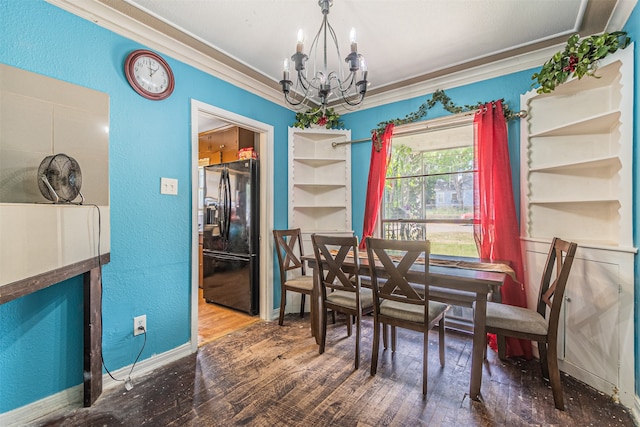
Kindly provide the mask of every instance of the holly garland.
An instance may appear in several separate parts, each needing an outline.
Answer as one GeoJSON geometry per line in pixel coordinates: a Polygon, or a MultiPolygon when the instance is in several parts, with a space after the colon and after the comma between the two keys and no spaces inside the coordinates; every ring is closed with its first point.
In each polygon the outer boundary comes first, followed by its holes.
{"type": "MultiPolygon", "coordinates": [[[[425,117],[429,109],[433,108],[438,102],[442,104],[444,110],[450,113],[455,114],[478,110],[487,102],[479,102],[473,105],[456,106],[446,94],[444,91],[439,89],[434,92],[431,99],[420,105],[416,111],[408,114],[403,118],[398,118],[378,123],[377,128],[371,131],[372,135],[378,136],[383,134],[387,124],[392,123],[396,126],[415,122],[420,120],[425,117]]],[[[507,104],[503,102],[503,110],[505,118],[508,121],[518,117],[516,113],[512,112],[507,104]]]]}
{"type": "Polygon", "coordinates": [[[563,51],[556,52],[542,67],[538,73],[534,73],[532,77],[533,82],[532,87],[539,85],[536,93],[550,93],[559,85],[565,82],[571,77],[576,77],[580,79],[585,76],[595,76],[599,60],[620,49],[624,49],[630,44],[631,40],[624,31],[616,31],[587,37],[581,40],[578,34],[573,35],[569,38],[563,51]]]}

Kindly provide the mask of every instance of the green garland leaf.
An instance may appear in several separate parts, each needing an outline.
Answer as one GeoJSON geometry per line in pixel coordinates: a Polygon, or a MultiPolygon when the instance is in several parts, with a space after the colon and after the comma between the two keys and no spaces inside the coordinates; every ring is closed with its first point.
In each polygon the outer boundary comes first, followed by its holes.
{"type": "Polygon", "coordinates": [[[536,81],[530,87],[538,86],[537,93],[550,93],[559,85],[565,82],[572,76],[580,79],[585,76],[599,77],[595,75],[599,60],[616,51],[627,47],[631,41],[626,32],[618,31],[610,33],[605,33],[588,37],[581,40],[578,34],[572,35],[568,40],[564,50],[556,53],[544,64],[539,72],[533,74],[532,79],[536,81]]]}
{"type": "Polygon", "coordinates": [[[344,125],[340,119],[340,115],[335,112],[333,108],[329,108],[323,109],[319,107],[315,107],[305,112],[300,112],[296,113],[295,120],[293,127],[297,127],[302,129],[309,128],[312,123],[329,129],[342,128],[344,125]]]}
{"type": "MultiPolygon", "coordinates": [[[[456,106],[443,90],[439,89],[434,92],[431,99],[420,105],[416,111],[408,114],[403,118],[398,118],[378,123],[376,129],[372,130],[372,135],[382,135],[388,123],[392,123],[396,126],[415,122],[420,120],[427,115],[428,110],[434,107],[437,103],[441,103],[445,111],[454,114],[478,110],[487,102],[479,102],[473,105],[456,106]]],[[[503,102],[503,111],[506,120],[511,120],[518,116],[510,110],[509,105],[503,102]]]]}

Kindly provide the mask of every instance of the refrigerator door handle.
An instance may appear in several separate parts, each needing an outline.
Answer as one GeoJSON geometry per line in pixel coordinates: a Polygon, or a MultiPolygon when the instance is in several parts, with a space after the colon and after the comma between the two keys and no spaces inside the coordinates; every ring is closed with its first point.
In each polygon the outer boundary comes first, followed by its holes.
{"type": "Polygon", "coordinates": [[[230,175],[228,169],[225,177],[225,181],[226,193],[225,197],[227,205],[226,231],[226,235],[227,243],[230,236],[231,211],[232,209],[231,190],[230,175]]]}
{"type": "Polygon", "coordinates": [[[220,180],[218,183],[218,213],[217,224],[219,227],[220,238],[224,238],[225,229],[224,225],[225,215],[224,211],[225,207],[224,201],[223,196],[224,198],[224,169],[222,169],[220,173],[220,180]]]}

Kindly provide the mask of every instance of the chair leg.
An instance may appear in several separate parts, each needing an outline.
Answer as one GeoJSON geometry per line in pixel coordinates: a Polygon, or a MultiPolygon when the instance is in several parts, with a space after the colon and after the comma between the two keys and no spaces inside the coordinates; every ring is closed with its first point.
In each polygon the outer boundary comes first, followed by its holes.
{"type": "Polygon", "coordinates": [[[382,324],[383,340],[383,346],[385,350],[388,349],[388,327],[386,324],[382,324]]]}
{"type": "Polygon", "coordinates": [[[503,335],[498,335],[496,334],[498,350],[499,359],[504,360],[502,359],[506,359],[506,337],[503,335]]]}
{"type": "Polygon", "coordinates": [[[548,359],[547,348],[547,342],[538,342],[538,348],[540,359],[542,377],[547,380],[550,380],[549,373],[548,359]]]}
{"type": "Polygon", "coordinates": [[[323,354],[325,349],[326,340],[327,324],[327,314],[326,309],[322,309],[320,314],[321,318],[320,317],[321,327],[321,333],[319,349],[319,354],[323,354]]]}
{"type": "Polygon", "coordinates": [[[360,353],[360,349],[361,317],[361,313],[359,312],[355,317],[354,315],[356,322],[356,339],[355,352],[356,350],[355,359],[355,369],[359,368],[360,353]]]}
{"type": "Polygon", "coordinates": [[[391,342],[392,352],[395,352],[396,350],[397,337],[396,336],[396,327],[393,325],[391,325],[391,342]]]}
{"type": "Polygon", "coordinates": [[[282,288],[281,295],[280,310],[279,321],[279,325],[282,326],[283,324],[284,316],[285,312],[286,296],[286,290],[282,288]]]}
{"type": "MultiPolygon", "coordinates": [[[[377,368],[379,348],[380,328],[381,324],[377,320],[374,314],[374,325],[372,350],[371,363],[371,367],[370,372],[373,377],[377,373],[377,368]]],[[[386,329],[386,324],[381,326],[386,329]]]]}
{"type": "MultiPolygon", "coordinates": [[[[425,330],[423,337],[423,366],[422,385],[422,389],[423,397],[426,397],[427,393],[427,384],[428,362],[428,330],[425,330]]],[[[392,335],[395,336],[395,330],[392,335]]]]}
{"type": "Polygon", "coordinates": [[[351,315],[346,314],[347,331],[347,335],[350,337],[352,334],[352,322],[351,315]]]}
{"type": "Polygon", "coordinates": [[[549,347],[547,349],[547,362],[549,370],[549,379],[550,381],[556,409],[564,410],[564,405],[563,392],[560,374],[558,366],[557,349],[555,344],[549,343],[549,347]]]}
{"type": "MultiPolygon", "coordinates": [[[[445,325],[444,318],[442,318],[439,323],[439,353],[440,363],[443,368],[445,365],[445,325]]],[[[426,336],[424,337],[428,336],[428,332],[426,336]]]]}
{"type": "Polygon", "coordinates": [[[301,293],[301,300],[300,313],[300,317],[303,318],[304,316],[305,300],[305,296],[307,296],[303,293],[301,293]]]}

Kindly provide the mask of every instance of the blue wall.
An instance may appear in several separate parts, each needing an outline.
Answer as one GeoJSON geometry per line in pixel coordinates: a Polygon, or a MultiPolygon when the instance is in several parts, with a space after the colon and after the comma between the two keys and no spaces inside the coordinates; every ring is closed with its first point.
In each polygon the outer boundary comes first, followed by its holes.
{"type": "MultiPolygon", "coordinates": [[[[149,333],[142,359],[173,349],[190,340],[190,283],[191,184],[190,100],[195,99],[275,126],[274,164],[274,227],[281,228],[287,225],[287,128],[294,120],[294,113],[165,56],[176,75],[176,89],[170,98],[159,102],[147,101],[131,90],[125,79],[122,67],[126,55],[134,49],[144,47],[39,0],[24,1],[0,0],[0,62],[104,92],[110,95],[110,125],[111,263],[104,267],[103,334],[104,357],[108,368],[113,370],[132,364],[140,347],[143,337],[131,337],[132,317],[146,313],[149,333]],[[160,176],[179,179],[178,197],[159,195],[160,176]]],[[[0,414],[82,383],[82,280],[75,278],[0,306],[0,414]]],[[[532,70],[457,88],[445,89],[454,104],[463,105],[502,98],[514,110],[519,110],[519,95],[530,89],[532,70]]],[[[343,120],[354,139],[367,138],[377,123],[414,112],[430,95],[344,115],[343,120]]],[[[361,234],[371,143],[352,144],[353,226],[357,234],[361,234]]],[[[519,124],[517,120],[509,124],[511,159],[515,189],[519,187],[519,124]]],[[[637,5],[626,29],[637,41],[639,14],[637,5]]],[[[428,112],[427,118],[436,118],[447,114],[439,105],[428,112]]],[[[640,159],[636,148],[635,184],[638,189],[640,159]]],[[[636,100],[638,96],[638,53],[636,49],[636,100]]],[[[636,246],[640,238],[637,219],[634,230],[636,246]]],[[[634,125],[634,143],[637,147],[639,129],[634,125]]],[[[275,288],[274,305],[279,302],[279,290],[275,288]]],[[[633,115],[638,123],[637,107],[633,115]]]]}
{"type": "MultiPolygon", "coordinates": [[[[623,29],[635,43],[634,52],[634,110],[633,114],[634,120],[633,136],[634,176],[634,192],[633,196],[634,204],[634,210],[633,215],[634,221],[633,230],[635,248],[640,245],[640,221],[638,208],[640,202],[640,110],[637,105],[640,100],[640,12],[640,6],[636,5],[631,15],[623,29]]],[[[636,253],[635,260],[635,272],[634,276],[635,290],[635,316],[634,327],[636,339],[635,344],[635,353],[636,367],[635,378],[636,396],[640,395],[640,336],[637,331],[640,326],[640,267],[638,261],[638,256],[636,253]]]]}
{"type": "MultiPolygon", "coordinates": [[[[287,126],[295,120],[292,112],[166,56],[176,78],[175,90],[169,99],[157,102],[143,99],[130,88],[123,73],[123,64],[127,53],[142,46],[40,0],[22,1],[0,0],[0,62],[107,93],[110,98],[110,152],[111,262],[104,267],[103,333],[104,359],[110,371],[132,364],[144,338],[132,336],[132,317],[146,313],[149,333],[142,359],[173,349],[190,341],[191,195],[191,98],[275,126],[274,166],[276,185],[285,191],[275,192],[275,226],[285,226],[287,219],[286,180],[287,160],[287,126]],[[179,179],[178,197],[159,195],[160,176],[179,179]]],[[[0,306],[0,414],[82,383],[82,279],[75,278],[0,306]]]]}

